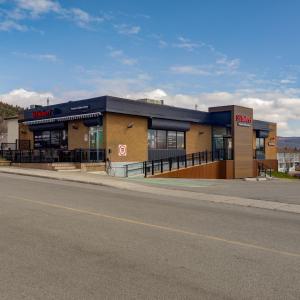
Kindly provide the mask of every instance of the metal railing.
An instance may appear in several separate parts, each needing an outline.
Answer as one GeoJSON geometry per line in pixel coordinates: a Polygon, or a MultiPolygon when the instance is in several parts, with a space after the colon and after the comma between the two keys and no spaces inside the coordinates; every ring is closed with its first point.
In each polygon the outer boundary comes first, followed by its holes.
{"type": "Polygon", "coordinates": [[[258,176],[268,177],[266,176],[272,177],[272,172],[275,171],[271,168],[267,167],[264,163],[260,162],[258,164],[258,176]]]}
{"type": "Polygon", "coordinates": [[[43,163],[66,162],[80,163],[95,162],[105,162],[105,149],[77,149],[73,150],[55,149],[41,149],[39,150],[0,150],[0,157],[12,162],[13,163],[43,163]]]}
{"type": "Polygon", "coordinates": [[[13,143],[7,143],[9,142],[1,143],[0,146],[0,150],[30,150],[31,148],[31,141],[29,140],[22,140],[18,139],[13,143]]]}
{"type": "Polygon", "coordinates": [[[155,174],[189,167],[198,165],[205,164],[216,161],[232,159],[232,154],[227,151],[220,149],[221,150],[199,152],[190,154],[173,157],[157,160],[146,161],[138,163],[134,163],[125,165],[125,175],[126,177],[143,174],[145,178],[149,175],[155,175],[155,174]]]}

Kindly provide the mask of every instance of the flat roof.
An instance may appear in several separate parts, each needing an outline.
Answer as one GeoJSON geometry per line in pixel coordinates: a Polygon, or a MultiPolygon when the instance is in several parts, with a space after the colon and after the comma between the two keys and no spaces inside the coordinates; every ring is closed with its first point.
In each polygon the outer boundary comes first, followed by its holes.
{"type": "MultiPolygon", "coordinates": [[[[150,103],[124,98],[105,95],[105,96],[66,102],[48,106],[40,106],[36,108],[24,110],[24,121],[28,121],[33,120],[32,112],[37,111],[45,111],[49,110],[53,111],[53,117],[61,117],[74,114],[100,112],[102,113],[107,112],[141,116],[149,118],[156,118],[172,120],[176,120],[201,124],[206,124],[224,126],[231,126],[231,113],[226,111],[220,112],[207,112],[161,104],[150,103]]],[[[253,125],[254,129],[266,130],[268,126],[269,122],[259,121],[255,120],[253,125]]],[[[35,120],[39,118],[34,118],[35,120]]]]}

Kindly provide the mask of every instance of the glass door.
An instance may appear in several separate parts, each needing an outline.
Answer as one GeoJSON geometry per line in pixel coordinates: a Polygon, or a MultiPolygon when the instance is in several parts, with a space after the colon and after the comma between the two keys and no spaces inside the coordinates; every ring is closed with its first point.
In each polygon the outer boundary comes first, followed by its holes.
{"type": "Polygon", "coordinates": [[[101,126],[93,126],[89,128],[89,138],[90,160],[94,160],[98,161],[100,159],[99,150],[103,148],[103,127],[101,126]]]}

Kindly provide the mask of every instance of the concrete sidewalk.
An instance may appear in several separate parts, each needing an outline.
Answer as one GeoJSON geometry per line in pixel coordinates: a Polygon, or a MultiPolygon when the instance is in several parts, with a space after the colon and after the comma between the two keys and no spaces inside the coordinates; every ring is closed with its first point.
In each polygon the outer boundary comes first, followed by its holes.
{"type": "Polygon", "coordinates": [[[24,169],[12,167],[0,167],[0,173],[3,173],[36,177],[49,179],[60,180],[105,186],[115,188],[129,190],[143,193],[147,193],[183,198],[227,204],[258,208],[278,211],[295,213],[300,214],[300,205],[269,201],[249,199],[248,198],[210,194],[192,191],[180,190],[171,190],[163,187],[147,186],[122,178],[111,177],[99,174],[82,172],[59,172],[34,169],[24,169]]]}

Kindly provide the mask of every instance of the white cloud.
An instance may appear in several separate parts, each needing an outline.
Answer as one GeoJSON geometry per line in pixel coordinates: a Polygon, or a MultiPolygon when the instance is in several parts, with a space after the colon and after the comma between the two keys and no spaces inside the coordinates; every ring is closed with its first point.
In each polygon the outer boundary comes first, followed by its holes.
{"type": "Polygon", "coordinates": [[[5,21],[0,21],[0,31],[9,31],[14,30],[19,31],[23,31],[23,32],[28,30],[28,27],[24,25],[20,24],[13,20],[3,20],[5,21]]]}
{"type": "Polygon", "coordinates": [[[64,19],[74,22],[78,26],[82,28],[88,29],[92,29],[92,25],[104,21],[105,17],[94,16],[85,11],[81,9],[76,7],[68,9],[63,7],[58,1],[50,0],[14,0],[15,6],[11,9],[4,9],[0,11],[4,20],[0,22],[0,30],[5,31],[16,30],[21,31],[25,31],[29,29],[21,23],[22,20],[38,18],[42,16],[50,13],[54,14],[57,18],[64,19]]]}
{"type": "Polygon", "coordinates": [[[62,10],[62,8],[58,2],[50,0],[16,0],[16,1],[18,8],[29,11],[32,16],[38,16],[41,14],[52,12],[60,13],[62,10]]]}
{"type": "Polygon", "coordinates": [[[126,35],[135,35],[139,33],[141,29],[140,26],[133,26],[126,24],[123,24],[119,25],[114,25],[114,27],[117,31],[119,34],[126,35]]]}
{"type": "Polygon", "coordinates": [[[95,23],[98,23],[104,21],[104,19],[100,17],[96,17],[91,15],[85,11],[81,9],[77,8],[73,8],[69,10],[65,10],[65,17],[70,19],[76,23],[79,27],[87,29],[91,29],[91,25],[95,23]]]}
{"type": "Polygon", "coordinates": [[[202,46],[204,44],[200,43],[192,42],[192,41],[184,37],[180,36],[179,38],[178,36],[177,42],[172,45],[177,48],[181,48],[186,50],[188,51],[192,51],[202,46]]]}
{"type": "Polygon", "coordinates": [[[224,66],[229,70],[234,71],[234,70],[239,69],[238,68],[240,64],[240,60],[238,59],[228,59],[227,56],[223,55],[223,56],[217,59],[216,64],[218,64],[224,66]]]}
{"type": "Polygon", "coordinates": [[[21,88],[20,89],[16,89],[11,91],[8,93],[4,94],[0,94],[0,99],[1,101],[9,104],[16,105],[26,108],[30,106],[32,104],[42,105],[46,105],[47,99],[47,97],[50,101],[50,103],[58,102],[55,98],[52,93],[48,92],[44,93],[41,93],[33,91],[29,91],[25,89],[21,88]]]}
{"type": "Polygon", "coordinates": [[[14,55],[20,57],[26,58],[28,59],[32,59],[40,61],[42,61],[57,62],[58,60],[57,56],[54,54],[44,53],[46,54],[33,54],[21,52],[13,52],[14,55]]]}
{"type": "Polygon", "coordinates": [[[134,58],[129,58],[131,57],[126,56],[122,50],[117,50],[110,47],[107,47],[111,50],[110,52],[110,56],[115,59],[119,62],[125,65],[131,66],[137,64],[138,60],[134,58]]]}
{"type": "Polygon", "coordinates": [[[170,68],[171,72],[176,73],[174,74],[179,74],[196,75],[208,75],[212,74],[207,70],[207,67],[203,66],[187,65],[184,65],[180,66],[171,66],[170,68]]]}

